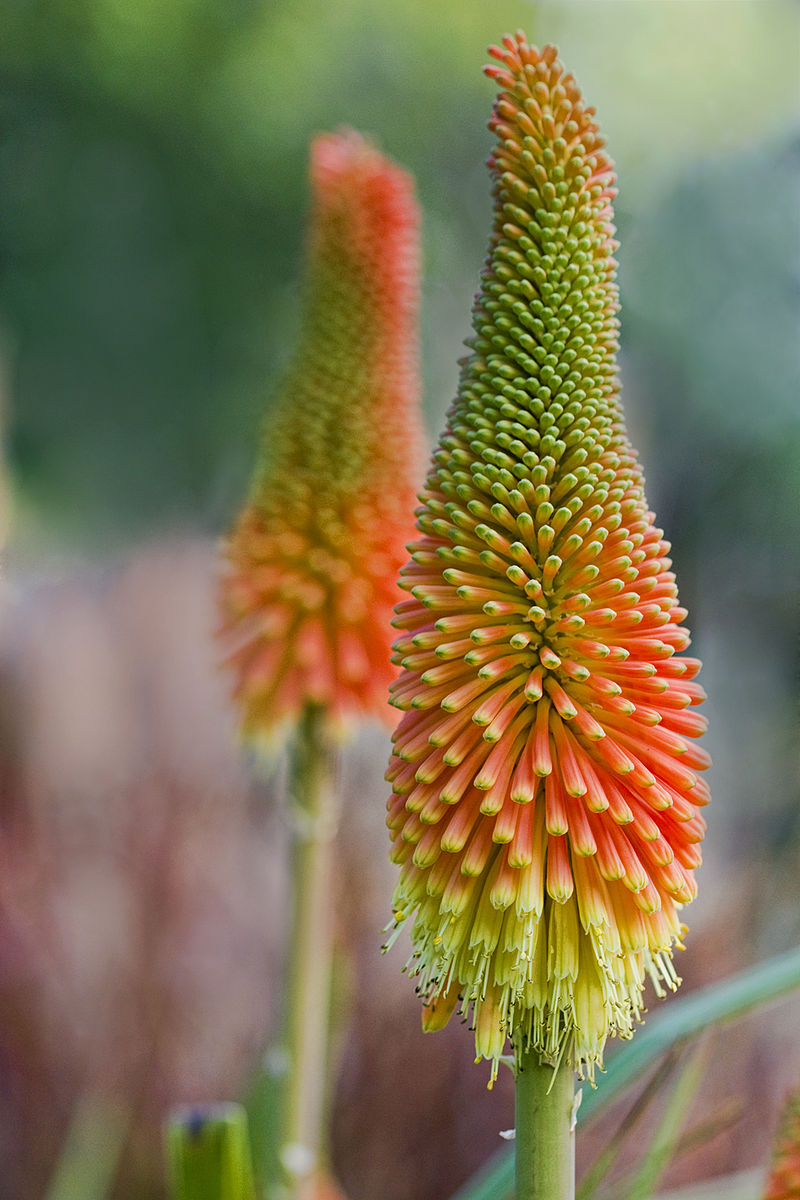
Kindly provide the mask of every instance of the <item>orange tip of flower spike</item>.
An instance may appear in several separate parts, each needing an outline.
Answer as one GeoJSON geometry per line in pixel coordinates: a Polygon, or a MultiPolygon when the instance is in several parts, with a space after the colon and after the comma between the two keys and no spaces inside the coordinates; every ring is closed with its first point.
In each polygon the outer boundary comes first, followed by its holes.
{"type": "Polygon", "coordinates": [[[683,942],[682,907],[693,898],[708,787],[697,776],[710,760],[691,743],[706,727],[693,709],[704,697],[694,678],[700,663],[682,655],[689,643],[665,541],[645,500],[643,475],[624,429],[615,362],[618,333],[612,166],[593,115],[552,46],[539,51],[518,34],[490,52],[496,61],[486,72],[500,87],[490,125],[497,139],[489,164],[494,183],[495,220],[457,395],[420,497],[417,538],[399,580],[408,597],[396,608],[395,658],[402,668],[392,698],[401,714],[387,777],[393,784],[387,819],[400,872],[392,907],[411,928],[411,963],[425,1005],[424,1028],[439,1029],[456,1009],[472,1016],[477,1052],[497,1065],[509,1037],[518,1056],[531,1048],[557,1062],[564,1056],[592,1080],[609,1036],[630,1037],[644,1010],[643,989],[649,978],[660,996],[679,985],[671,952],[683,942]]]}
{"type": "Polygon", "coordinates": [[[416,349],[418,290],[418,214],[411,178],[359,134],[349,131],[317,136],[311,147],[312,199],[301,341],[266,418],[252,494],[225,545],[226,566],[220,592],[224,640],[245,738],[267,741],[308,703],[324,706],[335,720],[360,711],[391,719],[384,695],[397,670],[391,665],[390,617],[397,599],[396,574],[405,557],[422,443],[416,349]]]}

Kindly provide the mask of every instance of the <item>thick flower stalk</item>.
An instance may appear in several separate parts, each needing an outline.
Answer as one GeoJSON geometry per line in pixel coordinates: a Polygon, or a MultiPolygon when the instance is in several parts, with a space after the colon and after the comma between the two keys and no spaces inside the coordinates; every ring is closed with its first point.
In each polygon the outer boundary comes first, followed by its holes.
{"type": "Polygon", "coordinates": [[[772,1163],[764,1193],[764,1200],[797,1200],[800,1195],[800,1089],[787,1102],[782,1118],[773,1154],[772,1163]]]}
{"type": "Polygon", "coordinates": [[[539,52],[518,35],[490,52],[499,63],[485,69],[501,88],[490,123],[497,140],[489,165],[494,180],[495,223],[473,315],[474,337],[418,509],[419,532],[400,580],[409,597],[397,607],[395,656],[403,671],[393,686],[393,703],[404,713],[394,736],[388,823],[401,872],[394,899],[395,925],[409,921],[425,1029],[441,1028],[456,1008],[472,1012],[477,1053],[497,1064],[510,1035],[517,1058],[534,1051],[555,1063],[565,1056],[592,1079],[608,1035],[630,1036],[643,1010],[643,987],[649,975],[659,996],[679,982],[671,957],[684,932],[680,909],[693,898],[708,790],[695,773],[710,761],[692,742],[706,727],[695,709],[705,695],[694,679],[700,663],[682,654],[689,644],[666,543],[645,501],[642,472],[626,434],[618,396],[613,169],[593,114],[550,46],[539,52]]]}
{"type": "Polygon", "coordinates": [[[228,569],[221,588],[225,631],[234,647],[230,660],[245,738],[267,736],[309,703],[322,707],[336,720],[353,711],[387,714],[386,689],[395,672],[390,664],[389,619],[397,598],[396,573],[404,559],[415,483],[413,476],[421,442],[416,347],[418,213],[410,177],[354,131],[317,136],[311,150],[312,207],[302,334],[299,346],[268,413],[252,495],[227,542],[228,569]]]}

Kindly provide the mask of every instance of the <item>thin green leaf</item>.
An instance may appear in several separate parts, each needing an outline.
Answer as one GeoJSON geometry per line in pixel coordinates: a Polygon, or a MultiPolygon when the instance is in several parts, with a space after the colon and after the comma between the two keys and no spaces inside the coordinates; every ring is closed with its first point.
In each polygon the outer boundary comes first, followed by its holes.
{"type": "Polygon", "coordinates": [[[764,1176],[763,1168],[756,1168],[740,1171],[692,1185],[687,1185],[675,1190],[671,1189],[667,1192],[661,1192],[653,1200],[763,1200],[764,1176]]]}
{"type": "Polygon", "coordinates": [[[633,1104],[619,1122],[617,1129],[595,1159],[584,1175],[576,1193],[576,1200],[592,1200],[599,1185],[607,1177],[627,1139],[646,1112],[667,1081],[678,1061],[678,1053],[670,1052],[663,1060],[633,1104]]]}
{"type": "Polygon", "coordinates": [[[704,1145],[742,1119],[747,1107],[747,1100],[743,1097],[728,1096],[712,1114],[683,1133],[676,1151],[676,1156],[688,1153],[704,1145]]]}
{"type": "MultiPolygon", "coordinates": [[[[604,1108],[632,1079],[639,1077],[657,1057],[676,1042],[699,1032],[709,1025],[734,1019],[800,985],[800,946],[687,996],[674,1000],[666,1011],[640,1032],[612,1058],[596,1091],[584,1086],[582,1103],[578,1113],[580,1124],[604,1108]]],[[[451,1200],[506,1200],[513,1194],[514,1164],[513,1153],[504,1148],[496,1153],[481,1170],[453,1196],[451,1200]]]]}
{"type": "Polygon", "coordinates": [[[649,1200],[678,1144],[691,1102],[700,1083],[709,1058],[710,1040],[706,1037],[692,1051],[671,1091],[649,1148],[640,1165],[628,1195],[630,1200],[649,1200]]]}
{"type": "MultiPolygon", "coordinates": [[[[599,1154],[584,1178],[576,1195],[576,1200],[595,1200],[595,1196],[601,1194],[601,1184],[608,1181],[610,1170],[622,1147],[629,1139],[635,1125],[678,1062],[680,1054],[677,1043],[667,1055],[628,1113],[621,1118],[610,1145],[599,1154]]],[[[702,1119],[691,1128],[682,1132],[673,1153],[673,1157],[677,1158],[702,1146],[742,1118],[747,1102],[741,1097],[729,1096],[709,1117],[702,1119]]],[[[613,1193],[616,1197],[623,1194],[627,1197],[631,1178],[636,1172],[629,1171],[623,1179],[615,1181],[613,1193]]]]}
{"type": "Polygon", "coordinates": [[[166,1130],[166,1147],[170,1193],[173,1200],[256,1200],[247,1119],[244,1108],[237,1103],[185,1107],[175,1110],[168,1119],[166,1130]]]}

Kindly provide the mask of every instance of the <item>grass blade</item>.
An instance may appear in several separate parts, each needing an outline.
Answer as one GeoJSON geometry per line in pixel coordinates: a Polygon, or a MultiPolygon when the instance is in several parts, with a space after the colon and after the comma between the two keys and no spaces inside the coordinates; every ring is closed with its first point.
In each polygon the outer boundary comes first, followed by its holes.
{"type": "Polygon", "coordinates": [[[709,1059],[710,1039],[705,1037],[692,1051],[669,1096],[651,1144],[637,1172],[629,1193],[629,1200],[649,1200],[678,1144],[691,1102],[700,1083],[709,1059]]]}
{"type": "Polygon", "coordinates": [[[611,1137],[584,1175],[576,1192],[576,1200],[592,1200],[599,1186],[607,1177],[626,1141],[648,1109],[653,1101],[661,1092],[678,1061],[678,1054],[670,1052],[662,1061],[642,1092],[637,1097],[633,1104],[619,1123],[617,1130],[611,1137]]]}
{"type": "MultiPolygon", "coordinates": [[[[578,1112],[580,1124],[595,1115],[633,1079],[645,1072],[655,1059],[677,1042],[699,1032],[709,1025],[732,1020],[800,985],[800,946],[793,950],[760,963],[729,978],[672,1001],[668,1009],[614,1055],[597,1090],[584,1087],[582,1104],[578,1112]]],[[[451,1200],[507,1200],[514,1192],[514,1154],[503,1147],[453,1196],[451,1200]]]]}

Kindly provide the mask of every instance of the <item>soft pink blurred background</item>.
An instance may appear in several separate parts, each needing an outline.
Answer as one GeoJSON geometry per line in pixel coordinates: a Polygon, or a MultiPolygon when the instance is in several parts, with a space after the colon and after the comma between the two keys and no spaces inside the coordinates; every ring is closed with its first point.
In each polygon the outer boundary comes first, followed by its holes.
{"type": "MultiPolygon", "coordinates": [[[[280,769],[264,782],[238,750],[213,636],[216,547],[189,539],[158,542],[102,569],[73,567],[43,578],[16,579],[6,599],[0,660],[3,699],[0,909],[0,1167],[5,1195],[22,1200],[43,1196],[75,1119],[88,1153],[120,1146],[115,1197],[160,1196],[159,1122],[171,1103],[240,1096],[251,1064],[268,1045],[279,997],[286,884],[280,769]]],[[[499,1143],[499,1131],[513,1124],[510,1077],[488,1093],[486,1069],[472,1064],[471,1035],[459,1026],[424,1038],[412,985],[401,974],[403,946],[383,958],[378,951],[392,884],[383,820],[385,732],[365,730],[343,752],[340,784],[345,800],[339,838],[336,1070],[332,1104],[332,1166],[353,1200],[414,1200],[447,1196],[499,1143]]],[[[684,1156],[668,1175],[671,1183],[763,1165],[782,1096],[800,1075],[796,995],[716,1035],[711,1068],[688,1126],[718,1111],[738,1118],[702,1149],[684,1156]]],[[[787,905],[785,883],[797,869],[796,853],[779,864],[759,859],[737,868],[733,887],[721,867],[704,868],[687,951],[680,962],[686,989],[723,976],[751,961],[762,928],[775,926],[775,906],[787,905]]],[[[589,1161],[619,1120],[620,1106],[580,1137],[580,1160],[589,1161]]]]}

